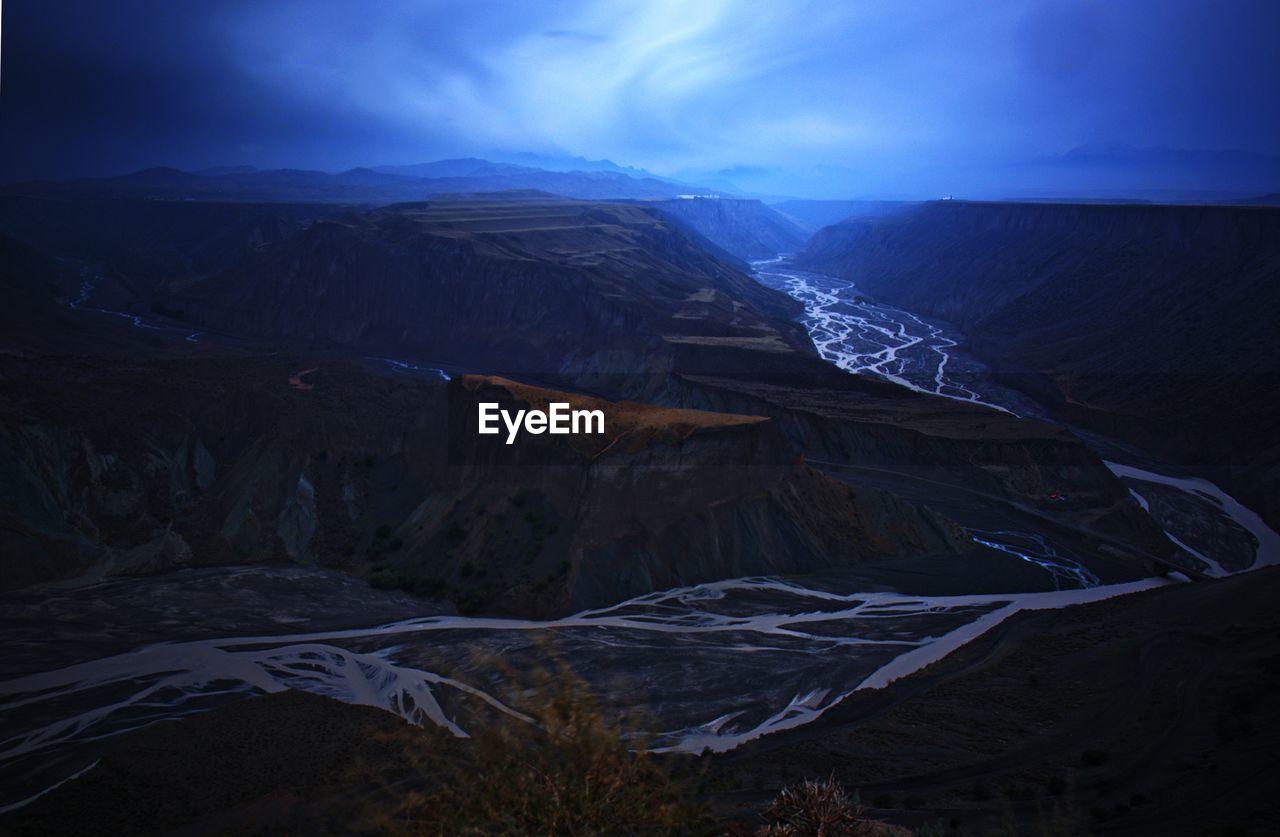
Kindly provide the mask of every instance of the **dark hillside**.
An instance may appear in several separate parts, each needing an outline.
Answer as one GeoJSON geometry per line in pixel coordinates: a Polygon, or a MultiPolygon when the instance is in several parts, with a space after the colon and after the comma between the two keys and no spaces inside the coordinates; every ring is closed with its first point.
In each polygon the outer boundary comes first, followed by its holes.
{"type": "Polygon", "coordinates": [[[1280,354],[1276,353],[1275,323],[1280,320],[1280,210],[1259,207],[933,202],[894,217],[840,222],[815,234],[803,258],[809,266],[848,278],[875,298],[957,324],[969,337],[972,348],[992,362],[1010,382],[1044,399],[1065,419],[1125,439],[1195,467],[1265,513],[1274,526],[1280,519],[1280,431],[1280,354]]]}

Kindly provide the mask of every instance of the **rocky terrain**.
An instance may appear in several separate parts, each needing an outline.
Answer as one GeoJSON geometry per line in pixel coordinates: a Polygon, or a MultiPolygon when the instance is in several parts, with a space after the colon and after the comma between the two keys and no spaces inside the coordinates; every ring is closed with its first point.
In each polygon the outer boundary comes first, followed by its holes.
{"type": "MultiPolygon", "coordinates": [[[[111,748],[116,738],[155,721],[296,685],[461,730],[491,715],[501,673],[476,661],[484,648],[517,666],[545,658],[545,642],[558,640],[615,709],[643,701],[664,718],[663,744],[679,751],[723,750],[836,713],[859,684],[888,682],[902,659],[921,666],[1010,619],[994,641],[1021,636],[1026,612],[1161,585],[1186,554],[1152,517],[1189,498],[1122,479],[1067,428],[845,372],[818,357],[794,299],[749,277],[740,258],[776,232],[756,204],[697,202],[698,216],[676,220],[659,205],[583,201],[525,191],[359,209],[352,207],[174,202],[92,198],[88,210],[69,200],[10,198],[0,216],[0,256],[11,305],[0,317],[0,538],[12,655],[6,735],[20,743],[0,765],[17,803],[104,758],[66,804],[32,806],[23,828],[94,810],[104,781],[126,804],[111,823],[150,818],[177,826],[232,806],[229,822],[333,822],[325,801],[370,751],[352,748],[351,730],[389,729],[384,719],[305,699],[279,698],[111,748]],[[282,786],[270,759],[207,797],[160,810],[148,802],[152,766],[236,728],[259,740],[270,727],[278,750],[317,766],[282,786]],[[475,425],[480,401],[515,411],[561,401],[606,415],[601,435],[480,436],[475,425]],[[322,751],[309,751],[294,721],[313,716],[336,730],[322,751]],[[115,226],[105,236],[93,219],[109,209],[115,226]],[[271,807],[299,792],[314,803],[271,807]]],[[[733,759],[709,761],[706,800],[750,816],[756,778],[733,759]]],[[[955,811],[950,796],[932,806],[938,815],[987,821],[990,809],[955,811]]],[[[821,763],[783,738],[780,757],[798,768],[821,763]]],[[[875,806],[908,823],[916,805],[896,796],[875,806]]],[[[897,795],[897,773],[856,783],[897,795]]],[[[1207,521],[1192,543],[1202,548],[1221,533],[1207,521]]],[[[210,760],[181,782],[194,789],[210,760]]]]}
{"type": "MultiPolygon", "coordinates": [[[[70,266],[13,243],[32,306],[61,324],[61,341],[79,355],[27,354],[44,339],[15,323],[3,384],[10,588],[43,581],[227,563],[286,561],[350,569],[382,585],[450,596],[465,608],[552,613],[673,585],[745,574],[799,571],[902,552],[955,554],[964,538],[931,507],[967,527],[1031,526],[1101,556],[1111,578],[1130,578],[1175,550],[1092,453],[1062,430],[841,373],[819,360],[792,316],[796,303],[757,284],[645,207],[536,198],[476,198],[397,206],[314,221],[246,245],[230,266],[160,283],[149,303],[138,278],[134,305],[160,323],[67,310],[58,303],[76,292],[70,266]],[[754,419],[703,427],[674,445],[664,435],[623,433],[621,447],[585,452],[546,437],[519,446],[521,461],[504,445],[489,450],[464,431],[468,378],[445,383],[430,361],[452,370],[502,372],[548,388],[754,419]],[[804,454],[844,485],[802,465],[804,454]],[[634,498],[649,489],[653,505],[634,498]]],[[[195,250],[210,240],[195,228],[243,230],[243,215],[211,205],[182,220],[195,250]]],[[[130,223],[139,232],[158,222],[142,209],[130,223]]]]}
{"type": "Polygon", "coordinates": [[[975,406],[919,396],[894,386],[855,376],[806,376],[689,376],[682,381],[681,400],[701,406],[775,416],[785,431],[820,466],[856,485],[875,485],[925,501],[968,526],[979,528],[1049,528],[1054,534],[1091,555],[1115,560],[1122,578],[1125,565],[1153,567],[1151,559],[1168,560],[1175,551],[1146,515],[1135,509],[1123,485],[1109,477],[1098,457],[1068,431],[975,406]]]}
{"type": "MultiPolygon", "coordinates": [[[[877,558],[956,554],[968,548],[966,536],[948,519],[877,488],[853,489],[807,467],[773,420],[764,417],[668,408],[569,395],[492,378],[466,376],[451,394],[448,473],[452,484],[446,502],[425,502],[409,519],[423,532],[445,531],[455,560],[495,575],[499,592],[510,585],[503,574],[517,572],[523,563],[533,575],[548,573],[546,584],[571,609],[604,605],[643,593],[723,578],[804,572],[877,558]],[[493,401],[504,409],[545,408],[551,400],[604,413],[605,432],[599,436],[533,437],[514,445],[475,433],[475,403],[493,401]],[[503,516],[497,527],[480,519],[486,514],[503,516]],[[527,527],[529,543],[509,537],[527,527]]],[[[391,565],[429,573],[434,567],[392,557],[391,565]]]]}
{"type": "Polygon", "coordinates": [[[776,415],[794,448],[817,458],[928,478],[942,484],[985,491],[1053,518],[1069,517],[1068,529],[1103,519],[1121,541],[1138,542],[1138,554],[1167,554],[1168,546],[1144,524],[1121,486],[1081,444],[1058,431],[844,375],[815,359],[811,345],[792,321],[794,301],[757,285],[645,207],[543,199],[505,202],[479,198],[396,207],[315,225],[284,242],[262,248],[243,266],[175,290],[165,305],[182,311],[186,321],[204,327],[463,363],[462,368],[503,371],[616,398],[638,398],[676,406],[776,415]],[[1027,442],[1048,435],[1061,452],[1031,451],[1027,442]],[[737,405],[724,393],[745,390],[769,395],[737,405]],[[1073,498],[1065,504],[1047,499],[1055,492],[1073,498]],[[468,275],[484,275],[484,283],[459,281],[468,275]]]}
{"type": "Polygon", "coordinates": [[[502,201],[484,197],[401,205],[316,223],[283,241],[257,249],[247,260],[223,272],[171,287],[162,304],[192,326],[330,346],[460,363],[468,368],[549,373],[571,368],[578,374],[614,372],[636,377],[670,368],[676,355],[746,347],[762,358],[810,352],[803,330],[789,319],[797,307],[791,299],[762,287],[704,250],[651,209],[636,205],[579,202],[549,197],[534,200],[502,201]]]}
{"type": "Polygon", "coordinates": [[[17,0],[0,6],[0,836],[505,837],[1280,837],[1280,123],[1280,0],[906,2],[307,0],[17,0]]]}
{"type": "Polygon", "coordinates": [[[509,612],[560,612],[687,583],[762,573],[792,572],[899,554],[947,554],[964,549],[964,538],[947,519],[874,487],[855,490],[806,468],[773,420],[612,403],[480,378],[430,382],[387,377],[346,361],[217,356],[159,359],[112,371],[87,359],[4,357],[2,445],[6,584],[10,589],[58,579],[85,580],[229,563],[289,562],[340,568],[425,595],[449,595],[468,609],[493,608],[509,612]],[[476,404],[482,397],[509,406],[558,400],[604,408],[607,432],[601,437],[531,437],[514,447],[475,433],[476,404]],[[288,385],[305,363],[319,364],[298,379],[306,388],[288,385]]]}
{"type": "Polygon", "coordinates": [[[1268,326],[1280,313],[1276,277],[1280,272],[1280,212],[1263,207],[976,203],[941,201],[883,219],[848,220],[822,230],[809,243],[802,263],[855,281],[859,289],[880,300],[955,324],[969,339],[969,348],[993,364],[1004,380],[1048,404],[1059,417],[1175,459],[1238,493],[1275,525],[1280,516],[1275,426],[1280,425],[1280,372],[1268,326]]]}

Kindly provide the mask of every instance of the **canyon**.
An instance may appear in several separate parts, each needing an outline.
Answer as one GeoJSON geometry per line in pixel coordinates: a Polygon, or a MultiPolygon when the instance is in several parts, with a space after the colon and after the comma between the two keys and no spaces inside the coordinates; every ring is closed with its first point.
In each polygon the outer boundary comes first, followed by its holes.
{"type": "Polygon", "coordinates": [[[802,266],[844,277],[874,299],[953,324],[965,336],[968,349],[991,364],[1002,381],[1044,403],[1056,417],[1090,430],[1124,440],[1187,466],[1247,499],[1274,527],[1280,520],[1275,429],[1280,425],[1280,373],[1268,325],[1280,310],[1280,213],[1270,207],[971,203],[941,200],[882,218],[848,219],[816,233],[799,260],[802,266]]]}
{"type": "MultiPolygon", "coordinates": [[[[807,235],[797,223],[759,201],[709,198],[579,200],[535,191],[457,195],[368,208],[350,191],[348,203],[155,201],[97,187],[9,194],[0,201],[0,256],[13,306],[0,315],[0,515],[8,634],[19,649],[0,684],[5,735],[0,768],[15,790],[0,806],[21,805],[102,758],[137,729],[200,709],[218,714],[250,695],[298,689],[387,709],[458,736],[501,703],[476,647],[534,666],[552,642],[619,714],[638,703],[655,714],[658,751],[726,753],[726,776],[740,770],[730,753],[759,739],[786,749],[867,694],[1036,622],[1035,614],[1097,601],[1122,612],[1131,593],[1159,596],[1280,561],[1267,494],[1268,359],[1253,342],[1228,343],[1233,383],[1259,424],[1238,424],[1243,408],[1222,410],[1233,444],[1260,452],[1256,468],[1212,469],[1159,436],[1148,446],[1130,407],[1174,403],[1124,388],[1087,364],[1118,364],[1117,346],[1144,363],[1158,350],[1113,295],[1176,293],[1189,279],[1130,243],[1199,235],[1200,267],[1237,277],[1217,291],[1250,336],[1269,308],[1267,219],[1242,209],[1190,208],[1170,219],[1148,207],[938,204],[794,208],[810,217],[847,209],[869,213],[807,235]],[[479,433],[482,405],[523,417],[557,406],[604,416],[601,434],[479,433]],[[1109,353],[1051,304],[1034,299],[1088,278],[1098,322],[1123,334],[1109,353]],[[1145,291],[1115,284],[1118,276],[1143,276],[1145,291]],[[227,596],[262,604],[220,612],[227,596]],[[1042,354],[1028,350],[1023,331],[1041,336],[1042,354]],[[770,684],[741,688],[767,670],[770,684]],[[687,683],[679,699],[661,686],[687,683]]],[[[1217,331],[1174,330],[1190,373],[1207,370],[1217,331]]]]}

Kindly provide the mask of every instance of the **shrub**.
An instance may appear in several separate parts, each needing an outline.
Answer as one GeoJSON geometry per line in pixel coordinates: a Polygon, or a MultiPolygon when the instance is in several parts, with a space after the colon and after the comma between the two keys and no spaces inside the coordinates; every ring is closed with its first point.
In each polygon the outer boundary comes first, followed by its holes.
{"type": "Polygon", "coordinates": [[[445,588],[445,583],[442,579],[432,576],[408,576],[403,580],[402,588],[416,596],[423,597],[431,597],[440,594],[445,588]]]}
{"type": "Polygon", "coordinates": [[[394,571],[385,569],[377,569],[368,576],[368,583],[372,586],[378,589],[398,589],[400,581],[400,574],[394,571]]]}
{"type": "Polygon", "coordinates": [[[472,615],[482,610],[490,604],[491,598],[486,592],[476,590],[472,590],[465,593],[456,599],[456,604],[460,612],[465,615],[472,615]]]}
{"type": "Polygon", "coordinates": [[[528,722],[500,715],[458,746],[459,757],[440,765],[433,753],[422,753],[427,790],[401,796],[383,818],[380,830],[409,834],[484,835],[556,835],[664,834],[687,831],[702,817],[700,811],[685,801],[685,787],[656,765],[647,754],[629,748],[629,731],[620,724],[608,721],[585,683],[563,665],[553,671],[541,670],[523,676],[526,688],[512,690],[529,716],[528,722]]]}
{"type": "Polygon", "coordinates": [[[445,587],[444,581],[438,577],[409,574],[387,568],[374,570],[368,577],[368,583],[377,589],[390,590],[402,590],[420,597],[432,597],[438,595],[445,587]]]}
{"type": "Polygon", "coordinates": [[[823,781],[807,780],[801,784],[784,788],[763,813],[767,823],[756,832],[759,837],[850,837],[873,834],[874,824],[865,818],[863,809],[856,798],[849,796],[833,776],[823,781]]]}

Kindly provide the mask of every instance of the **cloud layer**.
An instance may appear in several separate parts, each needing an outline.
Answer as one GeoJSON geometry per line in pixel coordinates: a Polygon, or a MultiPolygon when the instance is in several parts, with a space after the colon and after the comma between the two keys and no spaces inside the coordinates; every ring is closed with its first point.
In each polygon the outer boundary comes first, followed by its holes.
{"type": "Polygon", "coordinates": [[[0,131],[6,176],[103,172],[164,163],[186,167],[232,163],[331,169],[523,150],[603,157],[670,175],[747,180],[755,189],[798,184],[791,192],[908,193],[1006,178],[1000,185],[1018,189],[1019,167],[1087,144],[1280,152],[1280,69],[1273,49],[1280,31],[1280,6],[1268,0],[1072,0],[1018,0],[813,3],[740,0],[518,3],[289,0],[195,4],[134,0],[95,4],[11,0],[5,7],[0,131]]]}

